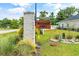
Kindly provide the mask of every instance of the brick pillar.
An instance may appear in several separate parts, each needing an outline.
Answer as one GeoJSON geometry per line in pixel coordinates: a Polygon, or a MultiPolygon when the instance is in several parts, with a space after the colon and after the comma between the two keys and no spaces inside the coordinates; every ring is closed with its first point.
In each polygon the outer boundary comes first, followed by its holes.
{"type": "Polygon", "coordinates": [[[34,12],[25,12],[24,15],[24,39],[31,39],[34,44],[35,42],[35,23],[34,16],[34,12]]]}

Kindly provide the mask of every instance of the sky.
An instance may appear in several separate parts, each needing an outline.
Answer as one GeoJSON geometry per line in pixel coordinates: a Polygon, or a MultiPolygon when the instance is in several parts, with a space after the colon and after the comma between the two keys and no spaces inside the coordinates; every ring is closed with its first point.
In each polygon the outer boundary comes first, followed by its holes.
{"type": "MultiPolygon", "coordinates": [[[[0,3],[0,19],[7,18],[11,19],[15,18],[13,19],[17,19],[25,14],[23,13],[29,11],[31,12],[34,12],[35,8],[34,10],[35,6],[35,4],[33,3],[0,3]]],[[[40,14],[40,11],[44,11],[44,10],[48,12],[48,15],[46,16],[49,16],[51,12],[54,12],[55,17],[60,9],[65,9],[66,7],[75,6],[77,8],[79,8],[79,3],[37,3],[37,18],[40,14]]]]}

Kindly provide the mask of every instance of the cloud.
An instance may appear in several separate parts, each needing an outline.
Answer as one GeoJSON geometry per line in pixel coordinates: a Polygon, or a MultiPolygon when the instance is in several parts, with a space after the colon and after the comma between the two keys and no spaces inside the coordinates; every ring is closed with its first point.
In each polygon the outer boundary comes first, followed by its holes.
{"type": "Polygon", "coordinates": [[[0,9],[0,19],[6,18],[6,17],[11,19],[14,18],[16,19],[22,16],[23,16],[23,12],[28,11],[25,9],[29,9],[27,8],[31,7],[31,4],[27,3],[12,3],[10,4],[17,6],[15,7],[7,9],[1,8],[0,9]]]}
{"type": "Polygon", "coordinates": [[[19,12],[19,13],[27,11],[25,10],[29,8],[33,5],[29,3],[10,3],[16,6],[20,6],[18,7],[16,7],[14,8],[8,10],[15,13],[19,12]]]}
{"type": "Polygon", "coordinates": [[[23,12],[27,11],[24,9],[26,8],[21,7],[17,7],[17,8],[8,9],[9,15],[10,15],[9,18],[15,18],[16,19],[22,16],[23,16],[23,12]]]}
{"type": "Polygon", "coordinates": [[[56,16],[58,12],[59,12],[61,7],[62,7],[62,4],[58,4],[60,3],[56,4],[55,3],[54,10],[54,15],[56,16]]]}
{"type": "Polygon", "coordinates": [[[31,4],[29,3],[11,3],[12,5],[17,6],[23,7],[28,8],[26,7],[31,7],[31,4]]]}
{"type": "Polygon", "coordinates": [[[12,18],[17,19],[21,16],[23,15],[21,14],[17,15],[19,14],[14,14],[6,10],[0,10],[0,19],[7,18],[12,19],[14,19],[12,18]]]}
{"type": "Polygon", "coordinates": [[[76,6],[74,7],[79,8],[79,3],[73,3],[69,5],[72,6],[76,6]]]}
{"type": "Polygon", "coordinates": [[[19,7],[16,8],[8,9],[9,12],[14,14],[18,13],[22,13],[26,11],[25,8],[19,7]]]}
{"type": "Polygon", "coordinates": [[[22,16],[23,16],[23,14],[24,8],[22,8],[16,7],[18,8],[6,9],[8,10],[0,8],[0,19],[6,18],[13,19],[17,19],[22,16]]]}
{"type": "Polygon", "coordinates": [[[48,7],[51,8],[51,12],[54,12],[55,17],[60,10],[61,7],[62,9],[62,4],[60,3],[49,3],[44,5],[46,6],[44,7],[48,7]]]}

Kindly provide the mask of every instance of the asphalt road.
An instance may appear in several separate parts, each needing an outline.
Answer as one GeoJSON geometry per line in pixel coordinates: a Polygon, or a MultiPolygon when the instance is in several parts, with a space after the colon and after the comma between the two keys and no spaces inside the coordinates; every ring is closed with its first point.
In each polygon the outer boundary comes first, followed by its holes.
{"type": "Polygon", "coordinates": [[[0,30],[0,34],[3,34],[11,32],[16,32],[18,30],[16,29],[12,30],[0,30]]]}

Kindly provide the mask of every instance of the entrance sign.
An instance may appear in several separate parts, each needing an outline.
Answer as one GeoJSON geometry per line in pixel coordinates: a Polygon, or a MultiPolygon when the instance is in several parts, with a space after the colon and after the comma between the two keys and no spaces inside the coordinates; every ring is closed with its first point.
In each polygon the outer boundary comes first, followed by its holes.
{"type": "Polygon", "coordinates": [[[25,12],[24,15],[24,39],[28,39],[32,40],[33,43],[35,43],[35,23],[34,16],[34,12],[25,12]]]}

